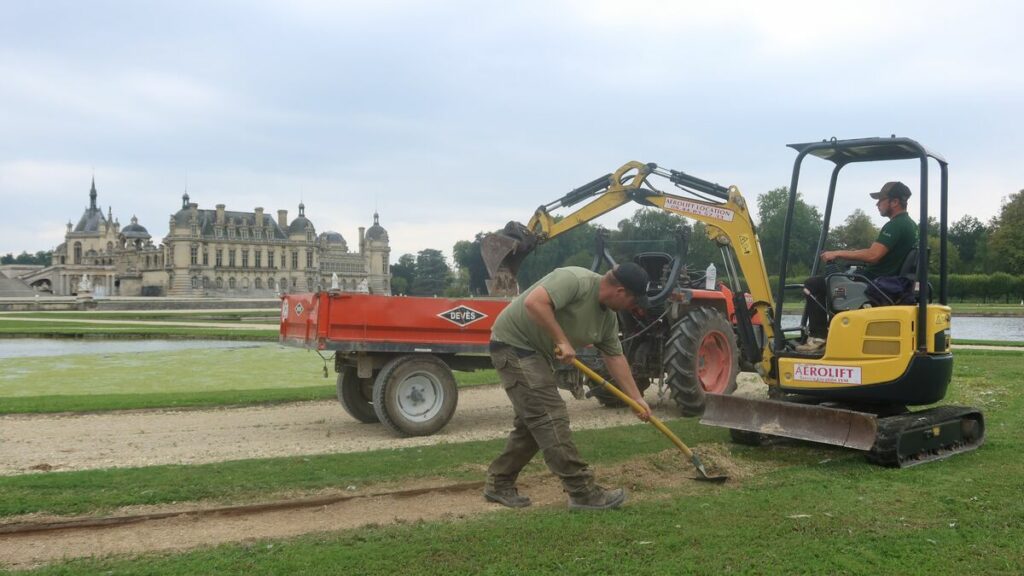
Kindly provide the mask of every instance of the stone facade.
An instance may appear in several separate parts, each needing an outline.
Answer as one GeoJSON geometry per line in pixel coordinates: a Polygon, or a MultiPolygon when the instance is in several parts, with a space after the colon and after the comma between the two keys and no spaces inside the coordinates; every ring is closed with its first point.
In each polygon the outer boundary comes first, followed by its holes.
{"type": "Polygon", "coordinates": [[[97,192],[93,181],[89,205],[75,228],[69,221],[64,243],[55,248],[52,265],[22,279],[40,291],[51,291],[56,295],[74,295],[83,276],[89,278],[95,297],[112,296],[271,297],[281,292],[311,291],[331,287],[335,274],[340,290],[368,289],[372,293],[390,294],[389,249],[387,232],[379,224],[379,216],[374,213],[374,224],[366,231],[359,229],[359,252],[351,252],[341,234],[329,231],[317,235],[314,224],[305,216],[305,205],[300,203],[298,216],[289,223],[286,210],[278,210],[276,220],[258,206],[251,212],[229,211],[220,203],[213,209],[202,209],[185,194],[180,209],[169,218],[169,231],[161,245],[154,245],[151,236],[135,217],[123,229],[108,210],[106,217],[96,204],[97,192]]]}

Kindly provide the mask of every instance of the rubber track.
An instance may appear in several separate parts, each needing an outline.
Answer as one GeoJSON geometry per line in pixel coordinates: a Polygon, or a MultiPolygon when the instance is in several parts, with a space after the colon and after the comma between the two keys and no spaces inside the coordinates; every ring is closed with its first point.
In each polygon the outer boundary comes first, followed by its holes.
{"type": "Polygon", "coordinates": [[[971,444],[960,443],[944,447],[939,451],[920,455],[914,458],[900,457],[898,453],[899,439],[909,427],[917,428],[939,424],[955,420],[963,420],[965,416],[976,415],[980,416],[980,412],[974,408],[958,406],[940,406],[935,408],[882,418],[878,419],[878,432],[875,442],[867,456],[868,461],[879,465],[891,467],[907,467],[948,457],[956,454],[973,450],[984,442],[984,428],[980,437],[971,444]],[[922,418],[927,420],[922,423],[922,418]]]}
{"type": "Polygon", "coordinates": [[[0,535],[37,533],[61,530],[86,530],[120,526],[155,520],[162,520],[180,517],[203,518],[214,516],[244,516],[276,511],[326,506],[351,500],[381,497],[405,498],[437,493],[442,494],[457,493],[483,488],[484,481],[475,481],[434,487],[369,493],[356,495],[346,494],[309,498],[301,498],[251,504],[124,516],[77,518],[44,522],[29,522],[0,524],[0,535]]]}

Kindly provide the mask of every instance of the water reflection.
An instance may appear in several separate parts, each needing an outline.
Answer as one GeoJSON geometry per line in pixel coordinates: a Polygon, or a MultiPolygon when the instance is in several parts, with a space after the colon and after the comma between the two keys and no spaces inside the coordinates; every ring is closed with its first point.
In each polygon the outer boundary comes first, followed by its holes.
{"type": "Polygon", "coordinates": [[[247,348],[272,345],[258,342],[195,340],[161,340],[157,339],[135,340],[83,340],[61,339],[0,339],[0,359],[23,357],[53,356],[77,354],[101,354],[157,352],[193,349],[228,349],[247,348]]]}
{"type": "MultiPolygon", "coordinates": [[[[1024,340],[1024,317],[986,317],[962,316],[954,314],[952,324],[952,339],[957,340],[977,340],[1010,341],[1019,342],[1024,340]]],[[[800,315],[783,314],[783,327],[794,327],[800,324],[800,315]]]]}

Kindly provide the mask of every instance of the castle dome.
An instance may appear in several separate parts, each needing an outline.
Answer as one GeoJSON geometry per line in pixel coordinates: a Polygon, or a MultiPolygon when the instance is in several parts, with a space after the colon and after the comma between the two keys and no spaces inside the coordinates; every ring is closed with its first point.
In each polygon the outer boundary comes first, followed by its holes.
{"type": "Polygon", "coordinates": [[[378,241],[388,241],[388,233],[379,223],[379,215],[375,211],[374,216],[374,224],[367,230],[366,235],[367,239],[378,241]]]}

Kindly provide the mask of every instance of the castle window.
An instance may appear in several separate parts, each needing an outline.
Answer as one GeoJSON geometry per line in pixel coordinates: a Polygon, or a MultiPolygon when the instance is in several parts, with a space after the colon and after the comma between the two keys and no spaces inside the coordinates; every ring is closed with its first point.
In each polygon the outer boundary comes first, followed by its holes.
{"type": "Polygon", "coordinates": [[[306,268],[308,269],[312,269],[313,267],[313,251],[311,250],[307,250],[306,255],[306,268]]]}
{"type": "Polygon", "coordinates": [[[247,228],[244,227],[240,229],[240,235],[242,239],[247,239],[248,235],[247,232],[247,228]]]}
{"type": "Polygon", "coordinates": [[[292,269],[297,269],[299,265],[298,262],[298,251],[292,251],[291,258],[291,265],[292,269]]]}
{"type": "Polygon", "coordinates": [[[254,264],[255,268],[260,268],[261,266],[262,254],[262,250],[258,249],[254,252],[255,263],[254,264]]]}
{"type": "Polygon", "coordinates": [[[223,266],[223,249],[217,249],[215,255],[215,267],[219,267],[223,266]]]}
{"type": "Polygon", "coordinates": [[[233,289],[232,290],[236,288],[236,281],[234,277],[230,277],[228,283],[229,289],[233,289]]]}
{"type": "MultiPolygon", "coordinates": [[[[198,265],[198,247],[193,245],[190,249],[190,261],[192,266],[198,265]]],[[[147,268],[149,259],[147,255],[147,268]]]]}
{"type": "Polygon", "coordinates": [[[82,264],[82,244],[79,242],[75,242],[74,247],[74,257],[73,264],[82,264]]]}
{"type": "Polygon", "coordinates": [[[242,252],[242,267],[244,268],[248,268],[249,266],[249,250],[247,249],[243,249],[242,252]]]}
{"type": "Polygon", "coordinates": [[[237,250],[235,249],[231,249],[228,254],[229,258],[229,267],[233,267],[232,268],[236,266],[236,260],[237,250]]]}
{"type": "Polygon", "coordinates": [[[235,237],[235,230],[233,227],[228,229],[228,237],[232,239],[235,237]]]}
{"type": "Polygon", "coordinates": [[[200,284],[200,282],[199,277],[193,276],[191,279],[191,284],[193,289],[198,289],[200,284]]]}
{"type": "Polygon", "coordinates": [[[204,248],[202,255],[202,265],[204,266],[208,266],[209,262],[208,251],[204,248]]]}
{"type": "Polygon", "coordinates": [[[262,289],[262,282],[260,278],[255,278],[254,281],[254,287],[257,291],[258,290],[262,289]]]}
{"type": "Polygon", "coordinates": [[[274,260],[274,256],[275,254],[273,250],[269,250],[267,254],[268,258],[268,268],[272,269],[275,268],[274,260]]]}
{"type": "Polygon", "coordinates": [[[216,238],[221,238],[223,235],[223,228],[219,227],[215,227],[215,234],[216,238]]]}
{"type": "Polygon", "coordinates": [[[218,290],[223,289],[223,284],[224,286],[223,280],[221,277],[217,277],[215,281],[215,286],[218,290]]]}

